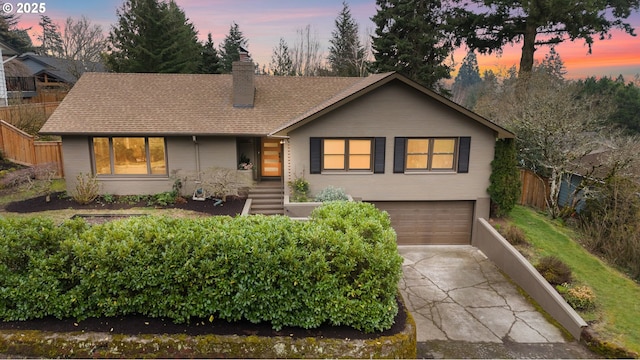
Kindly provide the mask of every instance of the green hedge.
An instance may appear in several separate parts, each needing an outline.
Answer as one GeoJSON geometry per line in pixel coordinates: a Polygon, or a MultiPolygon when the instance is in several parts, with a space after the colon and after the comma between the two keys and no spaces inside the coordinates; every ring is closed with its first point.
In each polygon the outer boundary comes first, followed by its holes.
{"type": "Polygon", "coordinates": [[[395,237],[387,215],[364,203],[334,202],[320,207],[312,215],[312,221],[296,221],[281,216],[217,217],[190,219],[175,219],[163,217],[136,217],[88,227],[81,219],[67,221],[60,225],[39,218],[21,219],[0,219],[0,318],[6,321],[22,320],[51,316],[76,319],[133,314],[169,318],[179,324],[202,318],[270,322],[275,330],[287,325],[313,329],[324,323],[349,326],[368,332],[380,331],[390,328],[398,310],[395,299],[400,278],[402,258],[397,253],[395,237]]]}

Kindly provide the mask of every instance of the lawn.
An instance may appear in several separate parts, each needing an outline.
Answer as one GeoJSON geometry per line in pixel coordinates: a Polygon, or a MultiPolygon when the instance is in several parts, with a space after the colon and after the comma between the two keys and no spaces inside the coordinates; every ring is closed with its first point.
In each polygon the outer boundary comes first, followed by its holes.
{"type": "Polygon", "coordinates": [[[579,238],[575,232],[559,223],[549,220],[546,216],[528,208],[518,206],[510,213],[510,221],[524,231],[532,248],[533,257],[530,261],[535,264],[537,258],[549,255],[555,255],[569,265],[577,282],[590,286],[596,295],[597,299],[597,307],[595,311],[579,314],[587,321],[591,323],[593,328],[604,340],[621,346],[636,353],[640,353],[640,286],[635,282],[623,274],[588,252],[575,239],[579,238]]]}

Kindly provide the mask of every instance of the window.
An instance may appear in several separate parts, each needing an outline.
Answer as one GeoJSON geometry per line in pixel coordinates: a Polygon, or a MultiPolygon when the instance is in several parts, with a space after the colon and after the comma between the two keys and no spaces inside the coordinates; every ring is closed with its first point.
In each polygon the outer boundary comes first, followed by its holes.
{"type": "Polygon", "coordinates": [[[167,175],[165,141],[163,137],[97,137],[93,139],[93,151],[95,170],[96,175],[167,175]]]}
{"type": "Polygon", "coordinates": [[[429,171],[456,171],[459,173],[467,173],[469,164],[470,141],[471,137],[449,138],[404,138],[395,138],[394,152],[394,173],[429,171]]]}
{"type": "Polygon", "coordinates": [[[429,138],[413,139],[407,139],[407,151],[406,170],[454,170],[454,165],[456,140],[451,138],[429,138]]]}
{"type": "Polygon", "coordinates": [[[385,157],[385,148],[386,138],[382,137],[377,137],[373,138],[310,138],[310,174],[319,174],[325,171],[335,171],[372,173],[384,173],[385,157]]]}
{"type": "Polygon", "coordinates": [[[372,151],[372,139],[323,139],[323,170],[371,170],[372,159],[371,155],[372,151]]]}

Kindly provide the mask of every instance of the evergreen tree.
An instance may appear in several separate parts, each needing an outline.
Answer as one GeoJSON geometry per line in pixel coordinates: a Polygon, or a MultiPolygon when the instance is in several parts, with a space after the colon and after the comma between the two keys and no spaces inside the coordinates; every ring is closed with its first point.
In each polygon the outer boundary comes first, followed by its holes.
{"type": "Polygon", "coordinates": [[[155,0],[126,0],[122,7],[117,11],[118,21],[118,26],[113,26],[109,36],[109,47],[110,53],[106,55],[106,61],[109,68],[116,72],[176,73],[193,73],[197,71],[201,63],[201,46],[197,40],[197,32],[184,13],[173,0],[166,2],[155,0]]]}
{"type": "Polygon", "coordinates": [[[613,28],[618,28],[629,34],[634,34],[634,27],[625,21],[633,11],[640,9],[640,0],[569,1],[565,0],[531,1],[509,0],[472,0],[468,1],[454,0],[460,5],[452,12],[449,21],[454,27],[459,42],[464,41],[469,47],[478,51],[482,54],[496,52],[500,53],[507,44],[521,43],[522,47],[519,70],[520,74],[531,72],[534,66],[534,52],[542,45],[553,45],[582,38],[588,46],[590,52],[595,37],[606,39],[613,28]]]}
{"type": "Polygon", "coordinates": [[[560,81],[565,81],[564,75],[567,73],[566,68],[558,52],[556,52],[555,47],[551,47],[550,51],[545,57],[541,64],[537,66],[534,66],[534,71],[540,71],[545,72],[560,81]]]}
{"type": "Polygon", "coordinates": [[[514,139],[501,139],[496,142],[494,159],[491,163],[492,172],[490,176],[490,185],[487,190],[491,198],[493,215],[500,217],[508,214],[517,203],[520,196],[521,183],[520,178],[520,173],[518,168],[517,153],[514,139]]]}
{"type": "Polygon", "coordinates": [[[27,31],[31,29],[18,29],[17,26],[19,19],[14,13],[10,14],[0,11],[0,39],[19,53],[33,51],[33,45],[27,31]]]}
{"type": "Polygon", "coordinates": [[[453,84],[452,89],[453,100],[457,103],[462,105],[468,108],[472,108],[475,104],[478,90],[482,81],[480,74],[475,52],[469,51],[465,57],[453,84]]]}
{"type": "Polygon", "coordinates": [[[221,68],[220,59],[217,52],[212,39],[212,34],[208,32],[207,40],[202,46],[202,63],[200,64],[198,72],[205,74],[217,74],[221,73],[221,68]]]}
{"type": "Polygon", "coordinates": [[[38,40],[42,43],[38,49],[38,53],[41,55],[60,57],[63,52],[63,42],[58,25],[54,23],[47,15],[42,15],[39,24],[42,29],[42,34],[38,36],[38,40]]]}
{"type": "Polygon", "coordinates": [[[293,66],[293,60],[292,62],[290,51],[286,42],[283,38],[280,38],[279,45],[274,49],[271,61],[270,68],[273,75],[280,76],[291,76],[296,75],[293,66]]]}
{"type": "Polygon", "coordinates": [[[352,17],[347,3],[343,1],[343,8],[339,15],[335,21],[335,28],[332,33],[332,37],[330,43],[328,59],[329,65],[333,74],[339,76],[364,76],[367,66],[365,55],[365,50],[359,39],[358,25],[352,17]]]}
{"type": "Polygon", "coordinates": [[[242,48],[247,49],[247,45],[248,41],[240,30],[238,24],[234,22],[230,27],[229,31],[220,47],[219,51],[221,60],[222,70],[223,73],[230,73],[232,70],[232,63],[239,60],[239,49],[242,48]]]}
{"type": "Polygon", "coordinates": [[[376,26],[375,35],[373,39],[373,46],[375,58],[374,67],[378,72],[397,71],[427,87],[441,90],[440,80],[450,78],[450,67],[444,63],[447,58],[453,50],[452,42],[446,37],[445,24],[444,18],[445,14],[440,0],[375,0],[379,10],[372,18],[376,26]]]}

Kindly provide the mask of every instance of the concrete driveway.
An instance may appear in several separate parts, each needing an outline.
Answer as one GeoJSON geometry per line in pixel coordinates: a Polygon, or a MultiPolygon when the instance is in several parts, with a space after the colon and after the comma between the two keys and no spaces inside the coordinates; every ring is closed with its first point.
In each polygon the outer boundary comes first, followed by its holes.
{"type": "Polygon", "coordinates": [[[416,322],[419,358],[595,358],[592,353],[548,320],[536,309],[481,251],[471,246],[399,246],[399,252],[404,258],[401,292],[416,322]]]}

